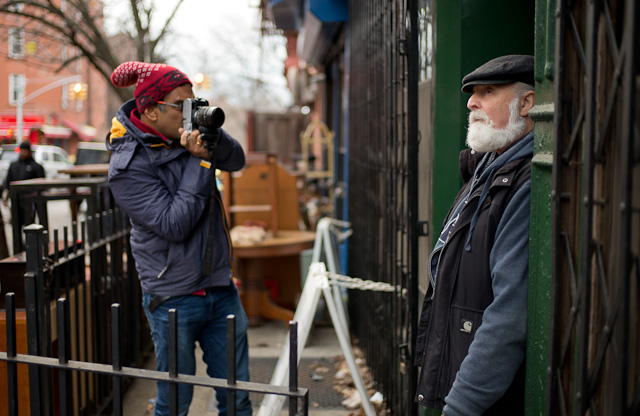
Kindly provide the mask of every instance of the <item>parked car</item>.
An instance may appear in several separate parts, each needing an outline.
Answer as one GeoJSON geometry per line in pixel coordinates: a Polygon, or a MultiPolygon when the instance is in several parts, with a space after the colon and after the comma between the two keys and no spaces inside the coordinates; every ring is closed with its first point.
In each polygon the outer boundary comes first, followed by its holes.
{"type": "Polygon", "coordinates": [[[75,158],[75,165],[100,164],[109,163],[110,157],[110,152],[106,148],[104,142],[78,142],[78,149],[75,158]]]}
{"type": "MultiPolygon", "coordinates": [[[[34,160],[43,166],[47,178],[53,178],[68,177],[68,174],[61,174],[57,171],[61,169],[66,169],[72,166],[69,160],[69,157],[65,150],[59,147],[50,145],[31,145],[34,160]]],[[[20,150],[18,145],[2,145],[2,151],[0,154],[0,186],[4,186],[4,182],[6,177],[9,166],[12,162],[18,159],[20,150]]]]}

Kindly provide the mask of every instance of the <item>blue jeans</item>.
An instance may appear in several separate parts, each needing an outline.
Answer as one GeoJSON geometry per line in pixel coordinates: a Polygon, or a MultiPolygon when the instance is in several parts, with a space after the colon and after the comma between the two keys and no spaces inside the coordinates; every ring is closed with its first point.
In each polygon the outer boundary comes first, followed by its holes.
{"type": "MultiPolygon", "coordinates": [[[[233,313],[236,318],[236,378],[240,381],[249,381],[247,332],[248,320],[244,311],[235,285],[231,284],[229,286],[206,289],[206,296],[190,295],[172,297],[159,306],[151,313],[148,308],[153,295],[143,292],[143,305],[151,330],[151,335],[154,343],[157,364],[156,369],[160,371],[168,371],[168,310],[176,308],[178,317],[178,372],[182,374],[194,375],[196,370],[195,359],[195,341],[198,341],[203,351],[203,359],[207,366],[207,373],[210,377],[226,379],[226,316],[233,313]]],[[[169,415],[169,385],[165,382],[158,382],[155,410],[155,416],[169,415]]],[[[193,394],[193,385],[179,384],[178,392],[179,398],[179,416],[187,415],[193,394]]],[[[236,415],[250,416],[252,412],[248,391],[236,391],[236,415]]],[[[216,397],[220,416],[227,416],[227,393],[225,389],[216,389],[216,397]]]]}

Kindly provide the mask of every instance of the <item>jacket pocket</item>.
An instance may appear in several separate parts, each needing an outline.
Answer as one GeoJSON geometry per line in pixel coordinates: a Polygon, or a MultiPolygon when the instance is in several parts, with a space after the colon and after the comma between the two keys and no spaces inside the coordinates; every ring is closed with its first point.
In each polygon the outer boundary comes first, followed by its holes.
{"type": "Polygon", "coordinates": [[[446,392],[450,391],[451,387],[460,368],[462,362],[467,355],[470,346],[474,338],[476,332],[482,321],[483,312],[479,310],[461,307],[452,305],[448,328],[449,346],[448,365],[449,373],[447,377],[442,377],[442,381],[446,381],[446,392]]]}

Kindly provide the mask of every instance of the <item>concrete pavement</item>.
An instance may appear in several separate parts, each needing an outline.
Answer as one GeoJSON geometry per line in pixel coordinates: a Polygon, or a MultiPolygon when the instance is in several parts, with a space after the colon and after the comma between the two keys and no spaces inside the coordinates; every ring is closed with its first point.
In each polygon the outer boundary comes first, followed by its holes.
{"type": "MultiPolygon", "coordinates": [[[[309,415],[314,416],[347,416],[353,413],[340,404],[344,398],[332,388],[335,369],[333,368],[334,358],[342,354],[335,332],[332,327],[314,327],[302,355],[299,376],[300,387],[310,388],[310,402],[309,415]]],[[[252,381],[261,382],[268,382],[277,359],[281,352],[283,344],[287,342],[287,329],[283,322],[272,321],[250,328],[248,336],[250,348],[250,372],[252,381]]],[[[148,415],[149,400],[155,398],[155,383],[147,380],[136,380],[128,390],[124,399],[124,414],[134,416],[148,415]]],[[[212,389],[201,387],[195,387],[193,400],[190,409],[190,415],[214,416],[218,414],[215,405],[215,395],[212,389]]],[[[206,367],[201,358],[201,351],[198,347],[196,376],[206,376],[206,367]]],[[[262,396],[251,393],[251,398],[255,416],[259,408],[262,396]]],[[[152,357],[147,364],[148,368],[155,367],[155,361],[152,357]]],[[[281,415],[288,415],[286,403],[281,415]]]]}

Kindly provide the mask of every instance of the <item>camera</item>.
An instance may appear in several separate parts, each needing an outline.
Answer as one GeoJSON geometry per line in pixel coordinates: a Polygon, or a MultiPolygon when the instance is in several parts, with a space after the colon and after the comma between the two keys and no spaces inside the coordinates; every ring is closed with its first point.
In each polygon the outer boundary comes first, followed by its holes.
{"type": "Polygon", "coordinates": [[[216,130],[223,125],[225,118],[224,111],[218,107],[210,106],[207,100],[200,98],[193,99],[185,99],[183,103],[183,129],[191,134],[192,130],[204,127],[212,130],[216,130]]]}

